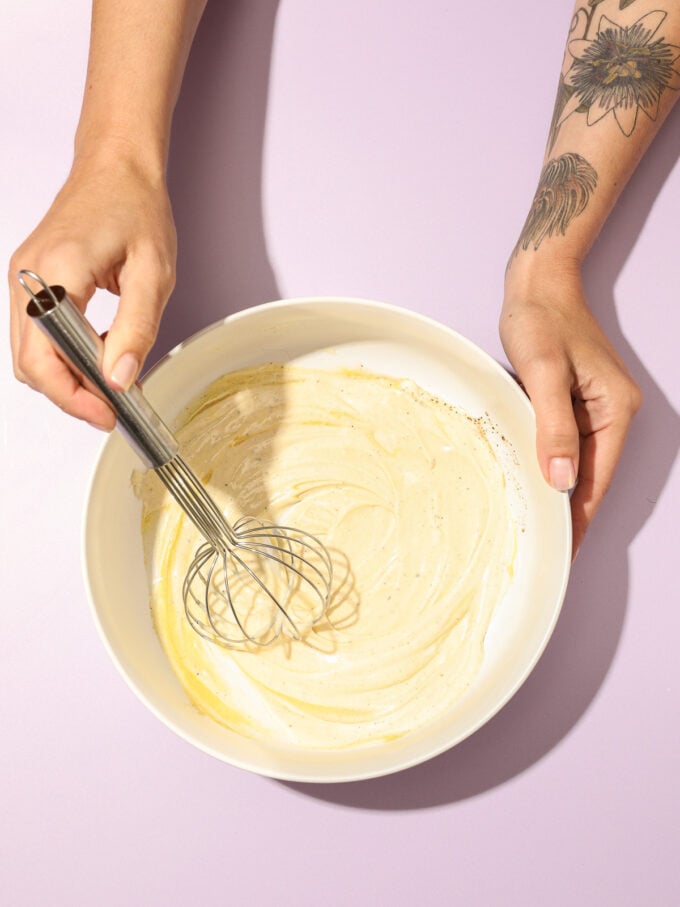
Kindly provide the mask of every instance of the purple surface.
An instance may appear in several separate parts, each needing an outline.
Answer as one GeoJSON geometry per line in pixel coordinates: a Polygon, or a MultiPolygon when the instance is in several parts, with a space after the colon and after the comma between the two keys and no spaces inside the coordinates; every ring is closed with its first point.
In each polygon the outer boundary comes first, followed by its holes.
{"type": "MultiPolygon", "coordinates": [[[[1,725],[0,876],[6,905],[249,904],[432,904],[671,905],[677,903],[680,691],[677,543],[678,471],[678,227],[680,108],[676,108],[631,182],[586,265],[586,283],[593,308],[646,395],[611,491],[579,557],[556,631],[534,673],[506,708],[472,738],[430,763],[385,779],[342,786],[288,785],[250,775],[216,762],[179,740],[138,703],[112,666],[92,626],[80,576],[79,519],[99,438],[11,380],[6,336],[3,343],[2,606],[0,610],[0,718],[1,725]]],[[[154,355],[229,311],[275,298],[321,293],[376,298],[438,317],[504,361],[496,331],[504,265],[536,185],[571,4],[506,5],[396,2],[212,2],[201,26],[177,111],[170,175],[180,240],[179,279],[154,355]]],[[[0,240],[4,261],[40,216],[66,173],[86,58],[89,4],[30,1],[2,12],[0,47],[5,66],[0,95],[7,137],[2,144],[0,240]]],[[[102,300],[97,317],[105,320],[112,306],[102,300]]]]}

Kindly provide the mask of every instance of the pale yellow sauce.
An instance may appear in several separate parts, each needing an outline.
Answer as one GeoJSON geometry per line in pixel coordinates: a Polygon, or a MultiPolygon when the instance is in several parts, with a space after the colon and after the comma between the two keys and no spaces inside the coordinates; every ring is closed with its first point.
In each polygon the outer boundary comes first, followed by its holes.
{"type": "Polygon", "coordinates": [[[273,365],[235,372],[214,383],[187,413],[177,433],[183,454],[232,521],[245,513],[314,532],[333,553],[335,577],[329,615],[298,642],[285,638],[262,650],[229,650],[201,638],[186,622],[181,593],[183,576],[200,537],[152,472],[136,480],[144,504],[144,535],[152,588],[152,611],[159,637],[176,674],[194,705],[214,720],[252,739],[293,743],[309,749],[368,745],[406,735],[452,708],[473,682],[483,661],[485,632],[511,581],[515,534],[504,474],[481,422],[427,394],[413,383],[360,371],[328,371],[273,365]]]}

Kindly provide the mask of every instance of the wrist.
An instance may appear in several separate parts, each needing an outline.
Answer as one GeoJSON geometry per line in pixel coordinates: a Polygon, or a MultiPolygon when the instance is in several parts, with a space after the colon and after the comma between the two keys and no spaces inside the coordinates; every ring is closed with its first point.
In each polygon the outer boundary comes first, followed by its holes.
{"type": "Polygon", "coordinates": [[[513,251],[505,270],[505,287],[522,287],[541,286],[552,283],[571,282],[575,279],[580,280],[584,256],[572,248],[561,247],[556,250],[552,248],[523,251],[513,251]]]}
{"type": "Polygon", "coordinates": [[[580,307],[586,304],[581,288],[582,284],[581,276],[582,260],[578,255],[569,254],[563,249],[562,254],[548,253],[537,254],[522,252],[510,259],[505,275],[504,298],[504,309],[521,305],[534,305],[547,306],[551,308],[580,307]]]}
{"type": "Polygon", "coordinates": [[[76,176],[86,173],[124,169],[141,177],[153,185],[165,185],[166,147],[162,140],[144,141],[130,135],[121,129],[95,129],[91,127],[79,127],[74,144],[74,153],[71,176],[76,176]]]}

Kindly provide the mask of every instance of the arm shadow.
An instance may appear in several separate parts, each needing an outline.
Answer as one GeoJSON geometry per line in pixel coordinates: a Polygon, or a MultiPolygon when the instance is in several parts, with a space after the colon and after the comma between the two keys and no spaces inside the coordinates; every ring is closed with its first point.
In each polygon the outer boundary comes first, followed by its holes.
{"type": "Polygon", "coordinates": [[[628,547],[649,517],[663,491],[680,445],[680,418],[623,333],[617,316],[614,288],[618,276],[632,252],[654,202],[677,161],[680,144],[680,108],[678,104],[638,168],[588,260],[583,279],[594,311],[643,392],[644,406],[635,421],[613,485],[577,561],[556,630],[534,671],[509,703],[479,731],[449,751],[428,762],[395,775],[351,784],[310,785],[287,783],[297,793],[354,808],[396,810],[429,808],[474,797],[521,774],[559,745],[585,714],[605,679],[615,656],[625,619],[628,595],[628,547]]]}
{"type": "MultiPolygon", "coordinates": [[[[279,0],[208,2],[195,36],[174,115],[168,165],[168,185],[178,237],[177,282],[161,322],[158,336],[148,359],[151,364],[206,327],[250,306],[278,299],[280,295],[266,248],[262,204],[261,176],[273,37],[279,0]]],[[[258,516],[266,511],[269,501],[268,476],[273,445],[262,454],[260,491],[256,502],[258,516]]],[[[233,489],[229,515],[233,519],[255,506],[251,500],[247,506],[238,489],[233,489]]],[[[287,404],[282,394],[278,407],[279,420],[284,418],[287,404]]],[[[227,361],[223,372],[230,371],[227,361]]]]}
{"type": "Polygon", "coordinates": [[[233,313],[280,296],[266,248],[262,209],[261,176],[272,45],[278,0],[232,0],[228,3],[208,3],[193,43],[173,121],[168,181],[179,242],[176,285],[148,362],[153,362],[200,329],[233,313]]]}

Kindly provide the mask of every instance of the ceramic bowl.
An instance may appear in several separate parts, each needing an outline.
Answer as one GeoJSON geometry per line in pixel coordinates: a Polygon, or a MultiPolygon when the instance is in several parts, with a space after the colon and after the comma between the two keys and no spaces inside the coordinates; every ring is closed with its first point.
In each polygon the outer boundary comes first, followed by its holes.
{"type": "Polygon", "coordinates": [[[531,672],[552,633],[564,598],[570,565],[571,538],[568,498],[547,487],[536,462],[534,415],[527,398],[510,375],[486,353],[448,327],[410,311],[372,301],[337,298],[309,298],[273,302],[229,316],[182,343],[148,373],[143,391],[170,427],[183,408],[209,384],[228,371],[268,362],[287,362],[321,368],[365,367],[375,372],[412,379],[422,387],[476,417],[487,414],[505,441],[501,450],[511,507],[520,526],[514,578],[502,607],[498,608],[487,633],[483,666],[471,688],[451,711],[421,730],[396,741],[361,749],[307,751],[287,745],[267,745],[243,738],[200,714],[188,699],[165,657],[152,623],[141,533],[141,505],[132,491],[131,475],[141,464],[117,432],[109,436],[98,459],[90,485],[84,525],[84,558],[86,581],[95,620],[110,655],[132,690],[161,721],[191,744],[225,762],[266,776],[301,782],[343,782],[385,775],[420,763],[459,743],[483,725],[506,703],[531,672]]]}

